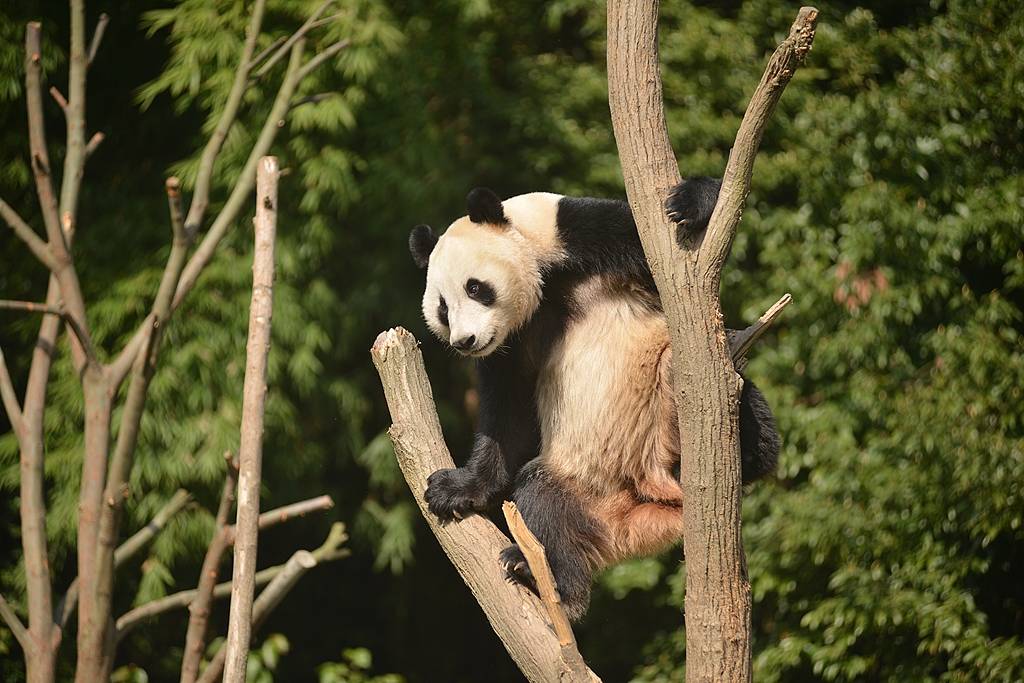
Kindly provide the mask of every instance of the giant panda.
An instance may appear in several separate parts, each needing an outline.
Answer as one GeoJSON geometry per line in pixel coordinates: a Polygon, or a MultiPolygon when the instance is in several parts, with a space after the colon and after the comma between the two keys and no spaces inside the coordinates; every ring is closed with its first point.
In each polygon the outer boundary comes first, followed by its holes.
{"type": "MultiPolygon", "coordinates": [[[[422,311],[430,331],[462,355],[475,359],[478,376],[479,422],[471,455],[463,466],[432,473],[425,494],[429,510],[444,523],[492,510],[506,497],[516,502],[529,528],[544,545],[565,611],[578,621],[588,608],[593,573],[629,557],[653,554],[681,539],[683,494],[678,479],[680,451],[667,324],[630,209],[625,202],[536,192],[501,200],[492,191],[478,187],[467,196],[468,215],[455,220],[439,239],[425,224],[413,228],[408,242],[415,263],[427,271],[422,311]]],[[[740,433],[743,483],[751,482],[775,470],[780,443],[773,416],[762,394],[746,380],[740,398],[740,433]]],[[[700,177],[684,180],[665,201],[680,240],[706,228],[721,184],[715,179],[700,177]]],[[[498,557],[510,579],[535,590],[534,580],[519,548],[513,544],[498,557]]]]}

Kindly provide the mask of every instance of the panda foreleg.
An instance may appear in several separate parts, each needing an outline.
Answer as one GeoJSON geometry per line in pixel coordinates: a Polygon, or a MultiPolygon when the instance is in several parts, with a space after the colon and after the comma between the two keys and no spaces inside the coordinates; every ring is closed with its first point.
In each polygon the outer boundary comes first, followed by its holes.
{"type": "MultiPolygon", "coordinates": [[[[601,565],[602,548],[606,545],[604,528],[586,511],[583,500],[567,486],[545,469],[543,461],[538,459],[527,464],[519,473],[512,497],[522,514],[527,526],[544,546],[564,609],[571,620],[577,621],[585,614],[589,604],[593,572],[601,565]]],[[[511,545],[500,554],[500,560],[510,580],[521,584],[536,592],[535,580],[518,545],[511,545]]]]}

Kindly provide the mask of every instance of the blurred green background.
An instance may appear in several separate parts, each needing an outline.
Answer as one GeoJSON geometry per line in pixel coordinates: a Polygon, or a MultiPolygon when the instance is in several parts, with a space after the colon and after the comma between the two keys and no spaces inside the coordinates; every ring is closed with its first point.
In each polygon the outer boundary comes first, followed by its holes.
{"type": "MultiPolygon", "coordinates": [[[[1002,0],[830,2],[822,7],[814,50],[787,90],[765,136],[747,208],[722,285],[727,324],[742,326],[787,291],[796,299],[753,355],[748,370],[775,408],[785,445],[777,480],[756,485],[746,498],[744,531],[754,598],[755,674],[758,681],[1018,681],[1024,679],[1024,76],[1024,4],[1002,0]]],[[[334,93],[294,110],[273,151],[291,172],[284,177],[263,492],[266,508],[329,492],[338,504],[330,514],[271,529],[260,538],[261,566],[283,561],[295,548],[318,546],[334,518],[350,523],[354,556],[307,574],[256,638],[264,680],[362,681],[392,671],[411,682],[516,681],[521,678],[421,519],[399,474],[384,430],[390,422],[367,350],[380,329],[403,324],[421,338],[445,432],[457,460],[467,452],[472,426],[465,404],[473,373],[430,338],[418,312],[423,278],[407,256],[407,230],[423,221],[441,229],[462,212],[467,189],[485,184],[504,196],[537,190],[597,196],[624,195],[608,113],[604,61],[604,5],[577,0],[492,2],[488,0],[339,0],[341,14],[324,31],[325,40],[351,35],[354,45],[305,84],[301,94],[334,93]]],[[[112,17],[89,79],[88,124],[108,137],[88,164],[75,252],[95,334],[107,350],[126,339],[148,310],[170,242],[162,180],[172,171],[190,183],[208,118],[228,89],[249,7],[240,0],[94,0],[88,6],[90,28],[101,10],[112,17]]],[[[179,485],[203,503],[179,515],[142,561],[120,572],[117,609],[195,585],[222,477],[222,453],[237,443],[251,259],[247,212],[170,326],[143,425],[125,533],[140,527],[179,485]]],[[[718,175],[767,54],[786,33],[798,5],[771,0],[698,2],[662,1],[662,71],[670,129],[683,173],[718,175]]],[[[578,631],[583,655],[605,681],[677,681],[683,660],[681,551],[616,567],[602,576],[590,614],[578,631]]],[[[40,226],[29,170],[21,68],[24,22],[42,19],[50,81],[66,83],[67,10],[62,2],[12,0],[0,6],[0,194],[40,226]]],[[[80,462],[81,397],[66,354],[56,365],[46,420],[51,558],[60,590],[75,576],[73,544],[80,462]]],[[[175,680],[187,618],[182,610],[132,634],[118,654],[123,680],[175,680]]],[[[0,428],[0,590],[17,604],[23,597],[17,522],[18,446],[4,421],[0,428]]],[[[8,230],[0,239],[0,297],[42,300],[45,274],[8,230]]],[[[221,201],[272,98],[272,79],[250,92],[217,171],[221,201]]],[[[0,341],[20,388],[38,319],[2,311],[0,341]]],[[[263,44],[295,29],[317,0],[271,0],[263,44]]],[[[21,680],[21,654],[7,628],[0,629],[0,678],[21,680]]],[[[60,159],[61,111],[46,101],[52,155],[60,159]]],[[[213,634],[226,630],[226,602],[214,615],[213,634]]],[[[73,664],[73,639],[65,639],[63,666],[73,664]]]]}

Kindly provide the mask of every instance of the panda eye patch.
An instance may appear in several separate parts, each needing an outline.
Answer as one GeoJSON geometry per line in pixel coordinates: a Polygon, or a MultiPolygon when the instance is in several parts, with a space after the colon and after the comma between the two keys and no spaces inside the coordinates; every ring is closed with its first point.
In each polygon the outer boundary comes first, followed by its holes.
{"type": "Polygon", "coordinates": [[[446,327],[450,326],[449,325],[448,312],[448,308],[443,296],[439,298],[439,304],[437,313],[439,321],[446,327]]]}
{"type": "Polygon", "coordinates": [[[486,306],[492,305],[496,300],[496,294],[494,288],[488,283],[472,278],[466,281],[465,289],[468,296],[472,299],[486,306]]]}

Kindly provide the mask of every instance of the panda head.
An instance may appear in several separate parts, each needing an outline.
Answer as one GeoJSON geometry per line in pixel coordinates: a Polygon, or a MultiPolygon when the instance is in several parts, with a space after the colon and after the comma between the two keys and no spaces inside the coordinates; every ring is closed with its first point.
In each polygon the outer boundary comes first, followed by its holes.
{"type": "Polygon", "coordinates": [[[541,294],[540,260],[536,248],[508,218],[497,195],[485,188],[476,188],[467,197],[468,215],[456,220],[439,239],[427,225],[419,225],[412,230],[409,241],[412,256],[417,266],[428,269],[422,307],[424,318],[433,333],[463,355],[481,357],[489,355],[501,346],[511,334],[529,320],[539,305],[541,294]]]}

